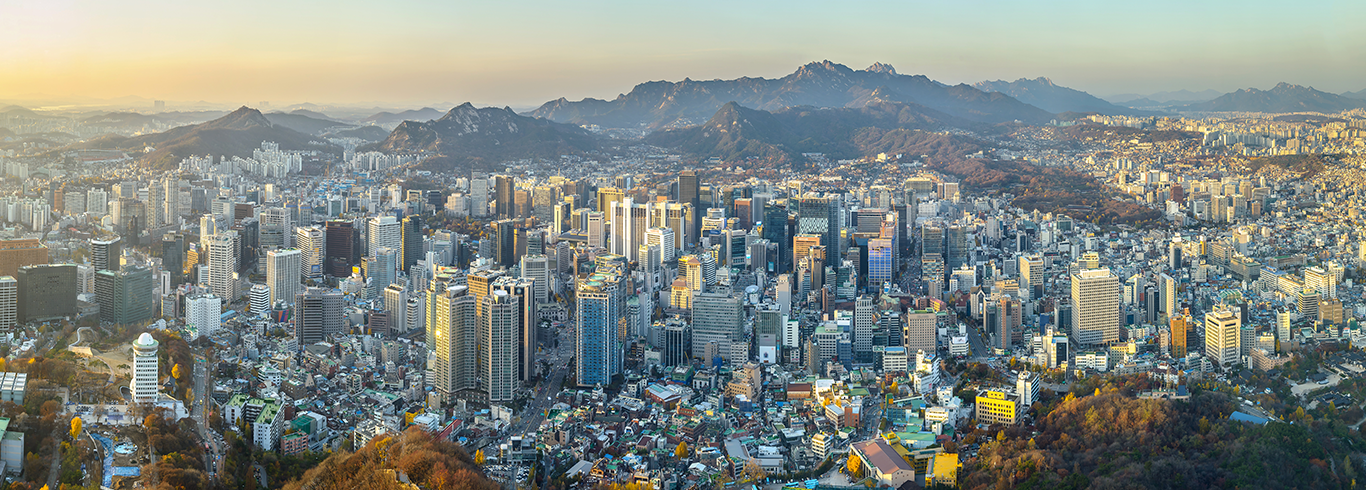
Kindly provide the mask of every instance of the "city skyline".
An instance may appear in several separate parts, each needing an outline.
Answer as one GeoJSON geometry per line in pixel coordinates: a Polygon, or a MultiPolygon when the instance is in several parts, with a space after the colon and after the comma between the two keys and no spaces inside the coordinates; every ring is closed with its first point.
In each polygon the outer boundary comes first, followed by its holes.
{"type": "Polygon", "coordinates": [[[1042,77],[1098,96],[1178,90],[1269,88],[1281,80],[1336,93],[1366,89],[1366,62],[1354,54],[1366,47],[1366,34],[1350,25],[1366,16],[1366,5],[1338,3],[1280,11],[1224,2],[1197,5],[1169,2],[1131,10],[1074,2],[1020,5],[863,3],[829,11],[811,3],[722,5],[706,2],[666,7],[612,1],[589,8],[551,3],[504,5],[344,2],[336,5],[240,3],[225,7],[128,2],[113,4],[73,1],[0,6],[0,60],[11,69],[0,75],[0,101],[63,100],[76,105],[95,99],[140,98],[236,105],[312,103],[415,106],[461,102],[527,108],[558,98],[611,98],[644,81],[783,76],[807,62],[827,59],[857,68],[881,62],[949,84],[1042,77]],[[868,26],[870,19],[894,19],[884,27],[868,26]]]}

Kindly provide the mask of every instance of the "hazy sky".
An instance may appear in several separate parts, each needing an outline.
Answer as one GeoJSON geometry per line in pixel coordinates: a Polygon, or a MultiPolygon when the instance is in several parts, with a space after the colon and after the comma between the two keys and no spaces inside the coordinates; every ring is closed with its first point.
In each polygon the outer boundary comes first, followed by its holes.
{"type": "Polygon", "coordinates": [[[349,103],[367,101],[408,104],[474,101],[480,104],[527,106],[558,98],[612,98],[642,81],[783,76],[808,61],[829,59],[858,69],[882,60],[904,74],[922,74],[947,83],[1040,76],[1099,95],[1183,89],[1269,88],[1281,80],[1335,92],[1366,89],[1366,2],[1148,1],[844,1],[512,1],[508,2],[307,0],[149,1],[0,0],[0,101],[34,94],[111,98],[124,96],[231,103],[349,103]]]}

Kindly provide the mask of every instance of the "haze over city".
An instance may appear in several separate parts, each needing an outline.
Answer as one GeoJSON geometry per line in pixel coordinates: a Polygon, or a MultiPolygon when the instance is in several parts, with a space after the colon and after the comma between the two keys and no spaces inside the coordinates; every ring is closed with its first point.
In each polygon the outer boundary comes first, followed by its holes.
{"type": "Polygon", "coordinates": [[[67,1],[6,3],[0,10],[0,100],[141,97],[236,104],[262,101],[402,105],[471,101],[486,105],[528,107],[556,98],[612,98],[642,81],[782,76],[805,61],[828,59],[860,67],[878,61],[949,83],[1042,76],[1097,95],[1214,89],[1222,93],[1245,87],[1268,88],[1281,80],[1335,92],[1366,90],[1366,31],[1358,27],[1366,12],[1361,2],[1306,2],[1291,8],[1279,3],[1170,1],[1118,4],[1072,1],[1028,2],[927,2],[873,1],[834,6],[818,2],[478,2],[400,1],[282,2],[248,1],[218,4],[137,0],[122,2],[67,1]]]}

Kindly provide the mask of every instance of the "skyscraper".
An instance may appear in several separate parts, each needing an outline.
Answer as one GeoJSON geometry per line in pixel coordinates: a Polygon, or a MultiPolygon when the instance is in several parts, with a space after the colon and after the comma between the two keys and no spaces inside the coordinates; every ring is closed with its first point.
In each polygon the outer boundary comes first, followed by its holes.
{"type": "Polygon", "coordinates": [[[54,319],[76,315],[76,297],[81,291],[77,279],[77,266],[73,264],[45,264],[21,267],[16,277],[18,283],[17,306],[18,321],[30,322],[54,319]]]}
{"type": "Polygon", "coordinates": [[[121,250],[121,239],[117,237],[100,240],[91,240],[90,245],[90,256],[91,264],[96,272],[104,270],[117,270],[120,264],[121,250]]]}
{"type": "Polygon", "coordinates": [[[200,337],[210,337],[219,329],[222,310],[221,299],[211,293],[196,293],[185,298],[185,316],[187,324],[195,328],[200,337]]]}
{"type": "Polygon", "coordinates": [[[495,188],[496,214],[501,218],[512,218],[515,212],[514,203],[514,182],[512,176],[503,175],[495,176],[495,188]]]}
{"type": "Polygon", "coordinates": [[[478,376],[478,334],[475,298],[466,286],[451,286],[432,295],[434,299],[433,344],[436,361],[433,386],[447,401],[454,399],[459,392],[476,388],[478,376]]]}
{"type": "Polygon", "coordinates": [[[171,282],[171,288],[177,287],[184,282],[184,276],[183,272],[184,268],[185,244],[184,237],[179,234],[168,234],[163,237],[161,245],[162,262],[164,271],[170,274],[171,282]]]}
{"type": "Polygon", "coordinates": [[[1072,335],[1078,343],[1086,345],[1097,345],[1110,343],[1119,340],[1119,306],[1120,298],[1119,279],[1107,267],[1096,269],[1085,269],[1073,274],[1071,279],[1073,314],[1072,335]]]}
{"type": "MultiPolygon", "coordinates": [[[[153,403],[157,401],[159,373],[158,360],[158,351],[159,343],[149,333],[143,332],[133,344],[133,366],[129,389],[133,403],[153,403]]],[[[102,271],[107,274],[110,271],[102,271]]]]}
{"type": "MultiPolygon", "coordinates": [[[[323,265],[327,250],[326,249],[327,241],[324,231],[316,226],[295,228],[295,243],[300,252],[301,277],[309,279],[321,279],[323,275],[323,265]]],[[[349,271],[343,277],[349,276],[349,271]]]]}
{"type": "Polygon", "coordinates": [[[906,320],[904,328],[903,346],[910,352],[922,350],[926,352],[935,352],[936,342],[936,313],[931,310],[912,310],[907,312],[905,316],[906,320]]]}
{"type": "Polygon", "coordinates": [[[871,355],[873,345],[874,313],[874,298],[869,295],[861,295],[855,299],[853,325],[853,351],[856,356],[867,356],[871,355]]]}
{"type": "Polygon", "coordinates": [[[479,363],[480,379],[491,403],[511,401],[518,384],[518,331],[522,323],[521,318],[520,298],[504,290],[496,290],[481,299],[482,306],[479,318],[479,363]]]}
{"type": "Polygon", "coordinates": [[[238,298],[238,280],[237,269],[239,257],[238,235],[236,231],[228,230],[213,236],[209,242],[209,288],[214,294],[231,302],[238,298]]]}
{"type": "Polygon", "coordinates": [[[325,243],[326,256],[325,267],[326,273],[335,277],[346,277],[350,275],[352,267],[358,265],[359,256],[358,252],[359,230],[355,227],[353,222],[344,220],[331,220],[326,223],[325,234],[326,238],[325,243]]]}
{"type": "Polygon", "coordinates": [[[301,267],[301,252],[297,249],[292,249],[282,250],[272,250],[267,252],[267,284],[270,289],[270,303],[272,307],[282,301],[287,303],[293,300],[303,286],[300,279],[301,267]]]}
{"type": "Polygon", "coordinates": [[[95,281],[96,297],[100,307],[100,319],[104,322],[123,325],[133,325],[152,320],[157,314],[158,299],[155,293],[155,280],[150,269],[130,266],[119,270],[104,270],[96,273],[95,281]]]}
{"type": "Polygon", "coordinates": [[[341,332],[343,325],[344,303],[342,295],[339,291],[319,288],[308,288],[296,295],[294,307],[294,318],[295,336],[301,346],[324,341],[332,335],[341,332]]]}
{"type": "Polygon", "coordinates": [[[823,196],[813,193],[809,193],[798,199],[798,233],[813,234],[821,237],[821,242],[831,253],[839,254],[840,250],[839,244],[840,242],[839,201],[830,196],[823,196]]]}
{"type": "Polygon", "coordinates": [[[402,240],[401,223],[393,216],[371,217],[367,223],[368,255],[373,257],[379,248],[387,247],[392,249],[397,253],[401,253],[402,247],[402,240]]]}
{"type": "Polygon", "coordinates": [[[1211,360],[1226,368],[1238,363],[1240,359],[1240,329],[1241,323],[1238,313],[1228,308],[1222,308],[1205,314],[1205,355],[1211,360]]]}
{"type": "Polygon", "coordinates": [[[576,364],[575,380],[579,386],[610,385],[613,375],[620,373],[622,360],[621,347],[618,339],[623,303],[620,281],[624,272],[619,265],[598,265],[598,270],[578,284],[576,309],[577,329],[575,354],[576,364]]]}
{"type": "Polygon", "coordinates": [[[411,267],[423,259],[424,239],[422,228],[422,218],[418,215],[411,215],[403,219],[401,227],[402,262],[401,267],[405,272],[409,272],[411,267]]]}
{"type": "Polygon", "coordinates": [[[13,276],[0,276],[0,331],[10,331],[16,326],[18,319],[18,282],[13,276]]]}
{"type": "Polygon", "coordinates": [[[743,340],[744,330],[744,317],[742,304],[740,298],[722,293],[699,293],[694,295],[692,317],[693,321],[692,342],[692,357],[701,357],[708,343],[715,343],[722,348],[723,356],[730,363],[729,347],[733,341],[743,340]]]}

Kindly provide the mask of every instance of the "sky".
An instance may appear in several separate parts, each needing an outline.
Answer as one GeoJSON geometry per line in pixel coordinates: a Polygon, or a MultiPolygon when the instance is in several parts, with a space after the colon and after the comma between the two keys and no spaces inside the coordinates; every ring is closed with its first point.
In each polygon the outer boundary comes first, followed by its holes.
{"type": "Polygon", "coordinates": [[[904,74],[923,74],[945,83],[1046,76],[1056,83],[1101,95],[1211,89],[1225,92],[1247,87],[1267,88],[1284,81],[1336,92],[1366,90],[1366,1],[1263,2],[1259,1],[898,1],[558,1],[526,0],[513,2],[301,0],[207,2],[163,1],[16,0],[0,2],[0,101],[50,97],[107,99],[125,97],[238,104],[315,102],[329,104],[426,105],[440,102],[525,107],[558,98],[612,98],[643,81],[784,76],[808,61],[830,60],[860,69],[880,60],[904,74]]]}

